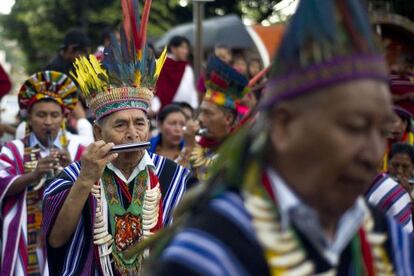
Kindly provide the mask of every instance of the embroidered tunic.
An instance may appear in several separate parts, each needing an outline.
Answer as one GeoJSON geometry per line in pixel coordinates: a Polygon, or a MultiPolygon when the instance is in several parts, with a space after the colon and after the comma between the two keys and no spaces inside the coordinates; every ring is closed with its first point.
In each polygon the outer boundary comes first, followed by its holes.
{"type": "MultiPolygon", "coordinates": [[[[61,248],[55,249],[48,246],[48,258],[51,275],[102,275],[105,269],[102,265],[98,251],[93,239],[94,235],[93,230],[95,218],[97,199],[91,194],[83,210],[81,218],[71,239],[61,248]]],[[[162,198],[163,212],[159,212],[158,223],[150,231],[155,231],[161,226],[169,224],[172,220],[172,212],[186,190],[187,181],[189,171],[170,160],[155,154],[146,154],[144,164],[150,166],[158,179],[162,198]]],[[[44,216],[43,229],[47,238],[58,214],[72,185],[75,183],[81,168],[80,163],[76,162],[67,167],[47,188],[44,195],[44,207],[43,212],[44,216]]],[[[112,221],[109,201],[113,200],[122,202],[116,208],[124,207],[128,208],[128,195],[120,189],[130,189],[131,200],[138,199],[138,193],[134,194],[132,188],[137,186],[124,185],[118,181],[127,184],[139,180],[141,170],[137,170],[129,179],[125,179],[114,166],[108,165],[101,180],[106,183],[104,178],[109,175],[118,182],[113,187],[105,186],[106,196],[102,197],[104,199],[103,208],[106,212],[107,221],[112,221]],[[118,194],[113,198],[107,191],[113,195],[118,194]]],[[[119,237],[121,242],[114,244],[122,247],[125,241],[120,233],[119,236],[108,222],[108,230],[114,237],[114,241],[119,237]]],[[[134,211],[126,213],[120,222],[127,221],[139,221],[135,215],[134,211]]],[[[112,269],[113,274],[117,269],[112,269]]],[[[110,259],[115,257],[111,254],[110,259]]]]}
{"type": "MultiPolygon", "coordinates": [[[[2,232],[1,275],[47,275],[48,271],[43,241],[41,239],[41,208],[42,204],[43,188],[33,192],[33,186],[27,188],[23,191],[16,195],[10,196],[5,196],[8,190],[14,182],[20,175],[25,174],[25,165],[33,160],[26,160],[28,155],[33,154],[36,160],[49,154],[48,150],[41,145],[33,133],[21,140],[15,140],[2,147],[0,157],[0,201],[2,209],[2,232]],[[24,152],[31,149],[36,149],[36,153],[24,152]]],[[[68,149],[70,156],[72,160],[79,160],[84,149],[74,135],[69,142],[68,149]]],[[[54,147],[62,148],[58,138],[54,142],[54,147]]]]}

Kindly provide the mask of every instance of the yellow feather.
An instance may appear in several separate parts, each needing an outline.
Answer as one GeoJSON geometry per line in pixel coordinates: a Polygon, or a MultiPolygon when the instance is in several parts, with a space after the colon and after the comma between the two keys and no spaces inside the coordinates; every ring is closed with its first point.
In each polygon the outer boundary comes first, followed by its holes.
{"type": "Polygon", "coordinates": [[[140,71],[137,70],[135,73],[135,78],[134,85],[135,83],[136,87],[139,87],[141,84],[141,79],[142,75],[141,75],[140,71]]]}
{"type": "Polygon", "coordinates": [[[156,80],[159,76],[163,66],[167,57],[167,48],[164,48],[164,49],[160,56],[156,61],[156,70],[154,76],[154,77],[156,80]]]}
{"type": "Polygon", "coordinates": [[[84,82],[84,78],[82,76],[82,67],[79,59],[76,59],[74,63],[74,66],[76,74],[72,71],[70,73],[71,75],[76,81],[80,87],[82,92],[86,95],[89,95],[89,91],[85,81],[84,82]]]}
{"type": "Polygon", "coordinates": [[[100,62],[97,59],[95,55],[90,55],[89,58],[90,62],[94,69],[94,70],[98,75],[101,74],[107,78],[108,78],[108,76],[106,70],[103,69],[100,62]]]}

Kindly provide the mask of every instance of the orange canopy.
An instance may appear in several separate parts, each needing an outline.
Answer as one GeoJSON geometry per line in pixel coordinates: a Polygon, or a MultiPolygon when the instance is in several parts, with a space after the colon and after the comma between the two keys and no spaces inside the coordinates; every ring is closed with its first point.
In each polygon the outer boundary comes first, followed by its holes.
{"type": "Polygon", "coordinates": [[[251,26],[261,39],[267,50],[269,55],[270,60],[273,60],[272,59],[280,45],[285,29],[286,26],[283,24],[273,24],[275,25],[267,26],[257,25],[251,26]]]}

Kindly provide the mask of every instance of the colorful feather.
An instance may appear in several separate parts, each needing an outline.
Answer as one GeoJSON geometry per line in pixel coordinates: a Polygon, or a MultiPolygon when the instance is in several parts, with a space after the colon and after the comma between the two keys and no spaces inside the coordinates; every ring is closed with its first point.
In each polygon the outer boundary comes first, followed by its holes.
{"type": "Polygon", "coordinates": [[[140,29],[140,34],[139,39],[137,43],[138,46],[137,51],[138,51],[145,47],[146,41],[147,23],[148,25],[149,16],[152,0],[146,0],[145,2],[141,20],[140,29]]]}
{"type": "MultiPolygon", "coordinates": [[[[151,1],[146,0],[142,12],[140,17],[139,0],[120,0],[124,19],[120,32],[120,41],[115,36],[111,36],[111,42],[109,46],[105,48],[102,64],[99,63],[97,59],[92,56],[88,58],[80,58],[76,60],[74,64],[76,73],[72,74],[78,82],[82,91],[89,102],[93,101],[97,106],[102,103],[107,99],[113,100],[117,97],[108,93],[114,93],[112,88],[138,88],[143,87],[152,90],[155,86],[166,57],[165,50],[162,54],[159,60],[156,60],[153,52],[149,50],[146,41],[146,34],[149,15],[151,5],[151,1]]],[[[128,96],[137,97],[144,97],[146,102],[149,95],[131,95],[134,93],[141,93],[142,89],[127,89],[128,96]]],[[[117,90],[121,96],[123,90],[117,90]]]]}
{"type": "Polygon", "coordinates": [[[130,35],[134,42],[129,44],[133,45],[132,44],[134,45],[134,48],[130,48],[131,52],[133,51],[138,52],[139,48],[139,44],[138,44],[140,37],[143,34],[138,33],[138,29],[136,17],[136,13],[134,12],[138,12],[138,10],[136,11],[134,10],[134,6],[138,6],[138,4],[136,5],[133,4],[134,0],[130,0],[129,2],[128,0],[129,10],[129,15],[128,19],[124,19],[130,21],[131,29],[131,33],[130,35]]]}

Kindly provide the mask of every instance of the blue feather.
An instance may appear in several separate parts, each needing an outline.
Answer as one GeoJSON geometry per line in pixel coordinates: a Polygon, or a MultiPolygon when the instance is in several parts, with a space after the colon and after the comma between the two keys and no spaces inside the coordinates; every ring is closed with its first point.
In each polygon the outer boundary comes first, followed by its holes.
{"type": "Polygon", "coordinates": [[[361,9],[361,3],[359,3],[353,0],[350,1],[348,0],[348,5],[353,16],[353,19],[354,25],[358,30],[359,31],[361,36],[365,38],[364,41],[366,41],[368,46],[371,51],[374,51],[376,48],[374,41],[375,41],[372,35],[372,30],[370,24],[367,24],[367,22],[366,18],[370,17],[367,14],[364,9],[361,9]]]}
{"type": "Polygon", "coordinates": [[[305,1],[301,1],[295,16],[293,18],[286,33],[279,51],[278,56],[281,60],[291,60],[297,58],[300,52],[306,44],[310,41],[316,42],[321,44],[328,43],[335,43],[338,31],[336,21],[336,12],[333,0],[307,0],[305,1]]]}
{"type": "Polygon", "coordinates": [[[122,28],[121,27],[120,36],[120,51],[121,49],[122,62],[126,63],[127,62],[130,60],[130,55],[129,51],[130,45],[128,45],[128,42],[126,34],[124,29],[122,28]]]}
{"type": "Polygon", "coordinates": [[[142,53],[142,58],[139,70],[140,70],[141,74],[141,76],[146,76],[145,72],[147,64],[147,46],[145,46],[144,48],[143,46],[142,53]]]}
{"type": "Polygon", "coordinates": [[[135,12],[134,17],[135,15],[136,25],[139,31],[140,27],[140,23],[141,19],[140,14],[140,6],[138,0],[133,0],[133,7],[135,12]]]}

